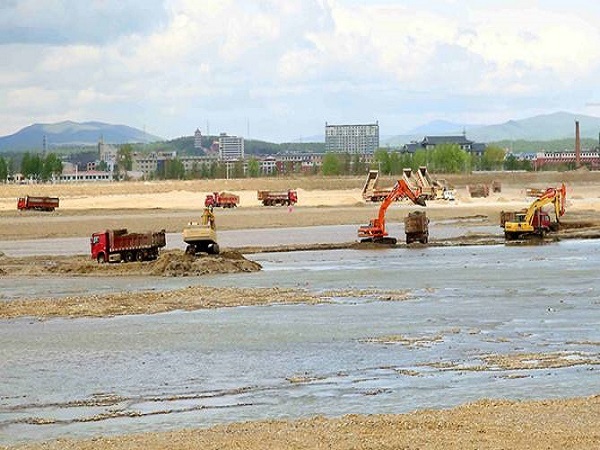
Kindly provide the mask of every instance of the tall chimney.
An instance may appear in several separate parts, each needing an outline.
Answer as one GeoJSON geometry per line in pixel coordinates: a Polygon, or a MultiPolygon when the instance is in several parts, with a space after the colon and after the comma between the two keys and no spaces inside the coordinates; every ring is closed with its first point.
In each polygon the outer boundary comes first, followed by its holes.
{"type": "Polygon", "coordinates": [[[575,120],[575,158],[576,168],[580,167],[580,158],[581,148],[580,139],[579,122],[575,120]]]}

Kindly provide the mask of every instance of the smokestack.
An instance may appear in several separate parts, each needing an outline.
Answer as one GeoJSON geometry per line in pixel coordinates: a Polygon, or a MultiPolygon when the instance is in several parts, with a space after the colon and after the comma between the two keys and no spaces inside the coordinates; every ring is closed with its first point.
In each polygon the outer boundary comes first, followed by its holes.
{"type": "Polygon", "coordinates": [[[577,169],[580,165],[580,156],[581,150],[580,137],[579,122],[575,120],[575,159],[576,167],[577,169]]]}

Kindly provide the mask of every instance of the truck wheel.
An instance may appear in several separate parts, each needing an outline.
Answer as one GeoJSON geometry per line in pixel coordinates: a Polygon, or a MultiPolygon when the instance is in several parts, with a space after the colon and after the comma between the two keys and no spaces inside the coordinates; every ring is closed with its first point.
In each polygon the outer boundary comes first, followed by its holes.
{"type": "Polygon", "coordinates": [[[97,257],[97,262],[100,264],[104,264],[106,262],[106,258],[104,254],[99,254],[97,257]]]}
{"type": "Polygon", "coordinates": [[[193,255],[195,254],[195,249],[194,245],[191,245],[191,244],[186,247],[185,254],[194,256],[193,255]]]}
{"type": "Polygon", "coordinates": [[[125,256],[126,263],[127,262],[133,262],[134,260],[134,254],[131,252],[127,252],[125,256]]]}
{"type": "Polygon", "coordinates": [[[137,261],[140,262],[144,261],[145,257],[144,252],[140,251],[141,252],[137,252],[135,256],[137,261]]]}
{"type": "Polygon", "coordinates": [[[212,254],[217,255],[220,253],[220,249],[218,244],[216,243],[214,243],[211,248],[212,254]]]}

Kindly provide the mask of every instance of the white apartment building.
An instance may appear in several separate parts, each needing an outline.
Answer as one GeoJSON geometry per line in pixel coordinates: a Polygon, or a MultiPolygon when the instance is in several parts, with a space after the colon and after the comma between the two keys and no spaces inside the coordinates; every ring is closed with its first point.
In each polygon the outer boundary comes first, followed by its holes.
{"type": "Polygon", "coordinates": [[[356,154],[361,154],[374,153],[379,146],[379,126],[377,121],[375,124],[341,125],[330,125],[326,123],[325,130],[325,152],[334,152],[356,154]]]}
{"type": "Polygon", "coordinates": [[[244,160],[244,137],[232,136],[228,135],[225,133],[221,133],[219,137],[219,159],[227,161],[228,160],[244,160]]]}

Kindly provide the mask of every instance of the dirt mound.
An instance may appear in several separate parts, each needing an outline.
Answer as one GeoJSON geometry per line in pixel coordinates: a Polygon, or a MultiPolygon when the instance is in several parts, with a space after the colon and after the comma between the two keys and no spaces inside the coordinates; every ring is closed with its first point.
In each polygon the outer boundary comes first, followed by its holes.
{"type": "Polygon", "coordinates": [[[191,256],[179,251],[173,251],[162,254],[158,260],[152,263],[152,267],[151,271],[152,275],[173,276],[196,276],[209,274],[222,273],[252,272],[261,270],[260,264],[246,259],[241,253],[234,251],[229,251],[215,256],[211,255],[203,256],[191,256]]]}
{"type": "Polygon", "coordinates": [[[146,262],[116,263],[99,264],[83,255],[76,256],[28,257],[21,258],[13,257],[0,257],[0,274],[5,275],[26,276],[63,275],[88,276],[198,276],[208,274],[247,272],[253,272],[261,270],[260,264],[247,259],[240,253],[236,251],[228,251],[216,256],[194,256],[186,255],[182,250],[170,250],[162,253],[156,261],[146,262]]]}

